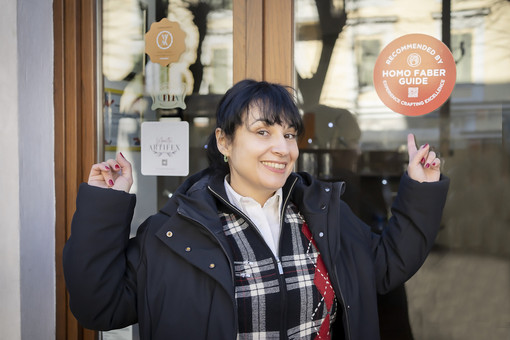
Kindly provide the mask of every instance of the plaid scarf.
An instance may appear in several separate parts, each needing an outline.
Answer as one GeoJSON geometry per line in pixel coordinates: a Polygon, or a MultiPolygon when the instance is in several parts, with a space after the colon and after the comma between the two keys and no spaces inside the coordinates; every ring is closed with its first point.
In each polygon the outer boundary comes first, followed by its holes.
{"type": "Polygon", "coordinates": [[[285,210],[280,242],[280,263],[284,274],[280,274],[276,259],[258,231],[243,217],[234,213],[219,213],[223,228],[234,254],[235,288],[235,297],[237,302],[238,322],[238,339],[330,339],[330,325],[333,321],[336,302],[334,292],[329,280],[328,274],[307,225],[294,204],[290,203],[285,210]]]}

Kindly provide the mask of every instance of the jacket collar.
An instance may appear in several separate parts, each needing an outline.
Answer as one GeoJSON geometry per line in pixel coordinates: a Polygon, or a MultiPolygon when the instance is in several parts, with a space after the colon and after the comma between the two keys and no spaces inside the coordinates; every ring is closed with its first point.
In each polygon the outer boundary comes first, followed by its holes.
{"type": "MultiPolygon", "coordinates": [[[[208,183],[208,189],[224,204],[233,209],[238,210],[234,205],[229,202],[227,194],[225,190],[224,181],[225,174],[214,174],[210,179],[208,183]]],[[[286,205],[290,198],[296,183],[298,182],[299,178],[295,173],[291,173],[284,186],[282,189],[282,202],[281,209],[284,209],[286,205]]]]}
{"type": "MultiPolygon", "coordinates": [[[[191,176],[180,186],[172,197],[160,211],[170,216],[177,210],[188,213],[192,216],[195,216],[207,225],[211,222],[210,217],[216,219],[218,203],[220,202],[224,203],[228,201],[223,182],[225,173],[221,173],[215,172],[209,169],[205,169],[191,176]]],[[[339,187],[330,183],[325,183],[319,182],[308,173],[291,173],[283,188],[283,202],[286,203],[290,200],[297,204],[300,210],[304,214],[310,214],[314,215],[323,212],[333,188],[337,187],[336,194],[339,195],[343,193],[344,189],[343,183],[338,183],[339,187]]],[[[283,209],[285,204],[281,204],[283,209]]]]}
{"type": "MultiPolygon", "coordinates": [[[[221,223],[218,218],[217,202],[213,196],[209,194],[208,186],[210,182],[216,182],[219,177],[210,170],[206,169],[191,176],[179,187],[171,198],[160,211],[170,216],[174,214],[175,212],[199,223],[211,231],[215,234],[223,234],[221,223]]],[[[224,188],[220,195],[226,196],[224,188]]]]}

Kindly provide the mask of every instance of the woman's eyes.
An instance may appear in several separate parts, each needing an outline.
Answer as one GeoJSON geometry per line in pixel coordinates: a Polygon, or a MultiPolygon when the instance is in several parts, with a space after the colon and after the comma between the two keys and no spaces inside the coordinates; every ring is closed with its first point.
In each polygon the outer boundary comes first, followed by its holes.
{"type": "MultiPolygon", "coordinates": [[[[296,134],[294,133],[285,133],[284,136],[287,139],[291,140],[296,138],[296,134]]],[[[258,134],[262,136],[269,136],[270,134],[271,133],[267,130],[258,130],[257,133],[258,134]]]]}
{"type": "Polygon", "coordinates": [[[270,134],[269,133],[267,130],[258,130],[257,133],[262,136],[266,136],[270,134]]]}

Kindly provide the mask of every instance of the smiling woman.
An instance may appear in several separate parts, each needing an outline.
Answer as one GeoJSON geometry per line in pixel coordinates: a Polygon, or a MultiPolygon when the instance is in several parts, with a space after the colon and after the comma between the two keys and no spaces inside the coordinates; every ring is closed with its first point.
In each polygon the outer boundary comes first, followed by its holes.
{"type": "Polygon", "coordinates": [[[210,136],[207,149],[208,157],[211,166],[217,169],[226,172],[230,171],[228,165],[220,160],[223,154],[218,149],[217,140],[218,128],[227,141],[232,141],[237,129],[243,124],[247,130],[251,129],[250,122],[260,121],[269,126],[279,125],[288,127],[294,130],[294,134],[298,137],[302,135],[304,131],[304,127],[302,118],[291,94],[292,89],[277,85],[265,82],[258,82],[251,80],[243,80],[227,91],[225,95],[220,102],[216,114],[216,129],[210,136]]]}
{"type": "Polygon", "coordinates": [[[230,173],[229,182],[233,189],[243,196],[252,197],[262,205],[277,189],[281,188],[292,171],[299,154],[296,137],[303,133],[303,123],[290,94],[285,88],[264,82],[260,83],[249,80],[244,80],[237,84],[235,90],[227,92],[225,99],[220,105],[219,113],[225,103],[236,108],[232,110],[224,110],[223,119],[218,119],[217,126],[209,141],[208,150],[212,164],[220,163],[218,167],[230,173]],[[228,170],[222,163],[219,159],[228,159],[228,170]]]}
{"type": "Polygon", "coordinates": [[[188,178],[159,212],[146,220],[138,230],[137,236],[129,240],[129,232],[136,196],[128,194],[133,182],[131,163],[122,155],[92,166],[88,183],[81,185],[72,226],[72,234],[64,249],[64,268],[71,309],[80,322],[88,328],[102,330],[124,327],[138,321],[141,339],[250,339],[254,337],[288,339],[378,339],[377,292],[384,293],[400,285],[418,270],[430,250],[439,227],[449,181],[440,175],[440,161],[427,143],[418,149],[411,133],[408,137],[409,169],[403,177],[388,226],[382,236],[372,233],[369,226],[359,220],[341,199],[345,183],[322,182],[305,173],[292,172],[299,153],[296,138],[304,132],[301,117],[289,89],[280,85],[244,79],[225,93],[217,109],[217,123],[208,143],[209,167],[188,178]]]}
{"type": "Polygon", "coordinates": [[[228,160],[230,171],[229,183],[235,191],[244,196],[252,197],[258,202],[263,205],[274,192],[283,186],[287,178],[293,170],[295,162],[299,153],[294,128],[275,124],[269,125],[260,119],[260,111],[257,107],[253,107],[245,118],[247,122],[238,127],[231,141],[227,138],[220,128],[216,128],[216,137],[220,152],[226,156],[228,160]]]}

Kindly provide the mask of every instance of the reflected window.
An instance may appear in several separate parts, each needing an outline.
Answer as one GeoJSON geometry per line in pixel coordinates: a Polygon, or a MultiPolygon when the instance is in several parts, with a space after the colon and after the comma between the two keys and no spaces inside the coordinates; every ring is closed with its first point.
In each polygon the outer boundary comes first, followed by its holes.
{"type": "Polygon", "coordinates": [[[452,34],[451,39],[451,50],[455,60],[457,69],[457,83],[468,83],[472,82],[471,70],[472,68],[472,34],[468,33],[464,33],[460,34],[452,34]]]}
{"type": "Polygon", "coordinates": [[[369,86],[373,86],[373,70],[378,56],[381,49],[381,45],[379,40],[368,39],[366,40],[360,40],[357,42],[356,55],[357,59],[358,77],[359,88],[362,89],[369,86]]]}

